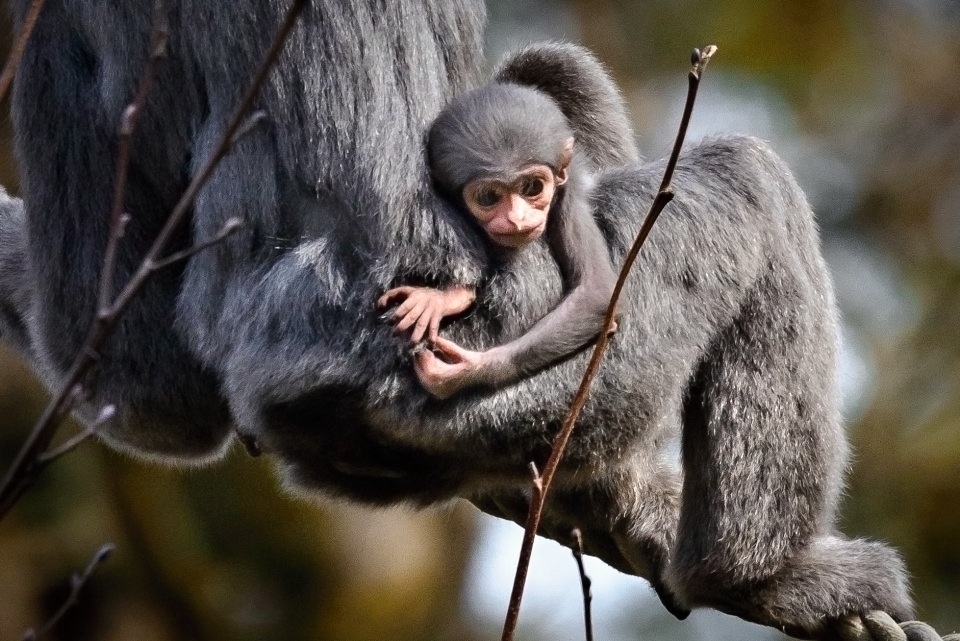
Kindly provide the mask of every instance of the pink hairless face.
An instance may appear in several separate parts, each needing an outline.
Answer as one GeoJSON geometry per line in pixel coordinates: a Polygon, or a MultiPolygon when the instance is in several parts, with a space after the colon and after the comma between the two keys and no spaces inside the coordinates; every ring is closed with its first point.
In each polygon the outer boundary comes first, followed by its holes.
{"type": "Polygon", "coordinates": [[[539,164],[525,167],[512,182],[481,178],[471,181],[464,187],[463,198],[470,212],[478,221],[492,241],[504,247],[519,248],[539,238],[545,229],[549,211],[557,188],[566,182],[566,171],[564,166],[556,175],[550,166],[539,164]]]}

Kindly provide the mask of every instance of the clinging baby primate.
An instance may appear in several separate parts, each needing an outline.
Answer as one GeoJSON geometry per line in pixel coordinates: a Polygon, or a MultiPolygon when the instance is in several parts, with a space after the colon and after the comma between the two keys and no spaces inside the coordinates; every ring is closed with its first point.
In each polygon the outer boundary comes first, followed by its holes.
{"type": "Polygon", "coordinates": [[[414,343],[426,335],[441,357],[426,349],[416,355],[416,372],[426,390],[443,399],[466,387],[481,385],[496,387],[510,384],[583,348],[599,332],[617,276],[603,237],[592,215],[589,192],[591,180],[588,164],[577,157],[574,133],[554,99],[536,89],[511,83],[493,82],[455,99],[438,117],[429,132],[428,149],[431,171],[437,187],[478,225],[492,244],[494,256],[507,260],[516,252],[544,235],[564,278],[566,294],[562,302],[519,338],[481,352],[473,352],[437,335],[442,318],[464,312],[476,297],[472,289],[456,285],[445,289],[403,286],[389,290],[377,302],[384,307],[405,298],[391,316],[399,332],[410,330],[414,343]]]}

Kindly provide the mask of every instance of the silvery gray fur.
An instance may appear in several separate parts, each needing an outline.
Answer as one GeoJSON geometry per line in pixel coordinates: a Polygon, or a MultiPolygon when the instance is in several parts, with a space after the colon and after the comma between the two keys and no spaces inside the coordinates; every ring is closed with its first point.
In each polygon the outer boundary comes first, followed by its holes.
{"type": "MultiPolygon", "coordinates": [[[[253,436],[280,461],[290,486],[377,504],[404,502],[424,505],[462,495],[491,513],[522,520],[530,460],[542,461],[583,372],[584,354],[496,393],[467,393],[439,403],[426,397],[412,374],[405,341],[379,320],[373,302],[392,283],[466,283],[479,287],[478,309],[448,332],[465,346],[483,347],[517,336],[556,304],[563,289],[555,263],[540,244],[507,265],[491,266],[483,243],[431,189],[423,151],[423,132],[447,99],[478,81],[483,8],[472,4],[409,0],[389,3],[311,3],[257,103],[267,117],[216,171],[172,250],[211,237],[229,217],[240,216],[247,226],[226,242],[154,277],[107,345],[86,413],[112,402],[120,411],[103,436],[114,445],[146,455],[188,461],[222,452],[234,428],[253,436]]],[[[881,609],[903,619],[911,614],[902,564],[894,552],[880,544],[842,538],[833,525],[847,457],[835,392],[836,312],[810,209],[787,169],[762,142],[734,137],[707,141],[684,152],[674,182],[677,197],[661,217],[628,283],[617,334],[571,444],[543,531],[564,541],[573,525],[583,529],[588,549],[616,567],[667,586],[685,606],[710,606],[799,635],[830,638],[840,617],[881,609]],[[665,441],[682,431],[684,479],[663,460],[665,441]]],[[[112,193],[117,125],[147,60],[151,3],[65,0],[45,6],[18,75],[12,108],[27,227],[18,200],[0,201],[0,328],[54,387],[83,340],[93,313],[112,193]]],[[[125,207],[133,217],[121,247],[117,287],[126,280],[196,169],[204,162],[272,36],[287,2],[169,0],[170,48],[136,136],[125,207]]],[[[647,209],[664,165],[635,162],[632,141],[604,160],[605,143],[595,145],[598,166],[626,165],[597,175],[595,211],[617,264],[647,209]]],[[[14,0],[17,24],[29,2],[14,0]]],[[[511,78],[537,77],[522,66],[511,78]]]]}

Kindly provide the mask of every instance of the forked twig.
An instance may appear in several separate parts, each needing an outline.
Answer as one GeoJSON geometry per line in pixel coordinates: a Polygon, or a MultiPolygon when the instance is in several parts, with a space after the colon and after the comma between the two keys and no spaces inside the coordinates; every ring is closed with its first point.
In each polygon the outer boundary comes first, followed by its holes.
{"type": "Polygon", "coordinates": [[[117,163],[108,240],[99,282],[98,306],[88,335],[66,375],[59,391],[50,401],[9,470],[0,489],[0,518],[1,520],[49,462],[43,457],[61,422],[83,394],[81,381],[89,369],[98,359],[98,349],[112,324],[105,311],[109,304],[118,244],[130,219],[122,210],[129,156],[129,141],[139,116],[143,109],[160,60],[164,55],[167,38],[167,28],[162,3],[158,1],[154,13],[154,23],[151,35],[151,53],[144,70],[133,102],[124,110],[120,125],[117,163]]]}
{"type": "MultiPolygon", "coordinates": [[[[213,153],[199,170],[174,208],[142,262],[118,295],[110,302],[110,292],[114,257],[105,254],[104,271],[101,275],[101,301],[88,337],[66,375],[60,392],[49,403],[8,471],[0,490],[0,520],[4,517],[26,490],[34,483],[41,468],[41,456],[48,447],[61,421],[72,408],[71,393],[99,358],[99,349],[125,309],[155,271],[170,264],[173,257],[186,258],[194,253],[189,250],[167,258],[162,257],[178,228],[184,220],[200,190],[206,183],[219,163],[238,139],[238,133],[246,132],[259,116],[247,117],[253,102],[282,49],[300,14],[310,0],[293,0],[281,25],[251,84],[233,113],[213,153]]],[[[118,242],[126,222],[126,216],[118,213],[122,210],[122,195],[115,197],[111,242],[118,242]]],[[[158,61],[157,48],[166,38],[155,33],[151,41],[153,48],[147,71],[141,81],[141,86],[152,82],[153,72],[148,69],[158,61]]],[[[125,113],[122,127],[132,126],[143,104],[134,102],[125,113]]],[[[125,190],[126,169],[118,168],[118,181],[115,190],[125,190]]],[[[237,227],[229,222],[217,236],[219,241],[237,227]]],[[[155,32],[165,30],[162,20],[155,27],[155,32]]],[[[137,92],[137,100],[145,99],[146,93],[137,92]]]]}
{"type": "Polygon", "coordinates": [[[309,0],[293,0],[281,25],[251,84],[235,109],[214,151],[199,170],[174,208],[143,261],[122,291],[117,296],[110,311],[115,314],[117,310],[125,307],[159,265],[166,264],[166,259],[161,257],[180,225],[186,217],[201,188],[205,185],[220,162],[230,151],[241,135],[247,132],[262,116],[258,113],[248,117],[250,109],[303,9],[309,4],[309,0]]]}
{"type": "Polygon", "coordinates": [[[502,641],[512,641],[515,634],[528,569],[545,499],[566,447],[608,344],[618,301],[627,277],[657,218],[674,196],[671,185],[672,178],[686,134],[702,73],[717,48],[710,44],[702,52],[695,49],[691,58],[692,66],[688,74],[688,93],[677,136],[660,187],[622,266],[607,310],[603,326],[600,332],[589,362],[569,411],[556,437],[542,475],[536,481],[538,489],[532,496],[512,592],[503,629],[502,641]]]}
{"type": "Polygon", "coordinates": [[[37,632],[29,628],[22,636],[23,641],[35,641],[48,634],[71,608],[78,603],[80,593],[96,569],[110,557],[115,547],[112,543],[106,543],[100,547],[80,574],[74,574],[71,578],[71,590],[66,600],[48,621],[37,632]]]}

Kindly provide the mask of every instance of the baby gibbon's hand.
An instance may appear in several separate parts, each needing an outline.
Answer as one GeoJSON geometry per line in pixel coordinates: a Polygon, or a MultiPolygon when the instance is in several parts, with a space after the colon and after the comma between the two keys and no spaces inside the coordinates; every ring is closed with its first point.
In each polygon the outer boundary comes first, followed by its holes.
{"type": "Polygon", "coordinates": [[[439,327],[443,318],[461,313],[471,306],[475,298],[474,290],[460,286],[456,286],[441,290],[427,287],[402,286],[389,290],[378,299],[377,304],[380,309],[385,308],[402,301],[387,319],[394,325],[395,332],[399,334],[412,328],[410,337],[411,343],[417,343],[426,336],[433,342],[438,338],[439,327]]]}

